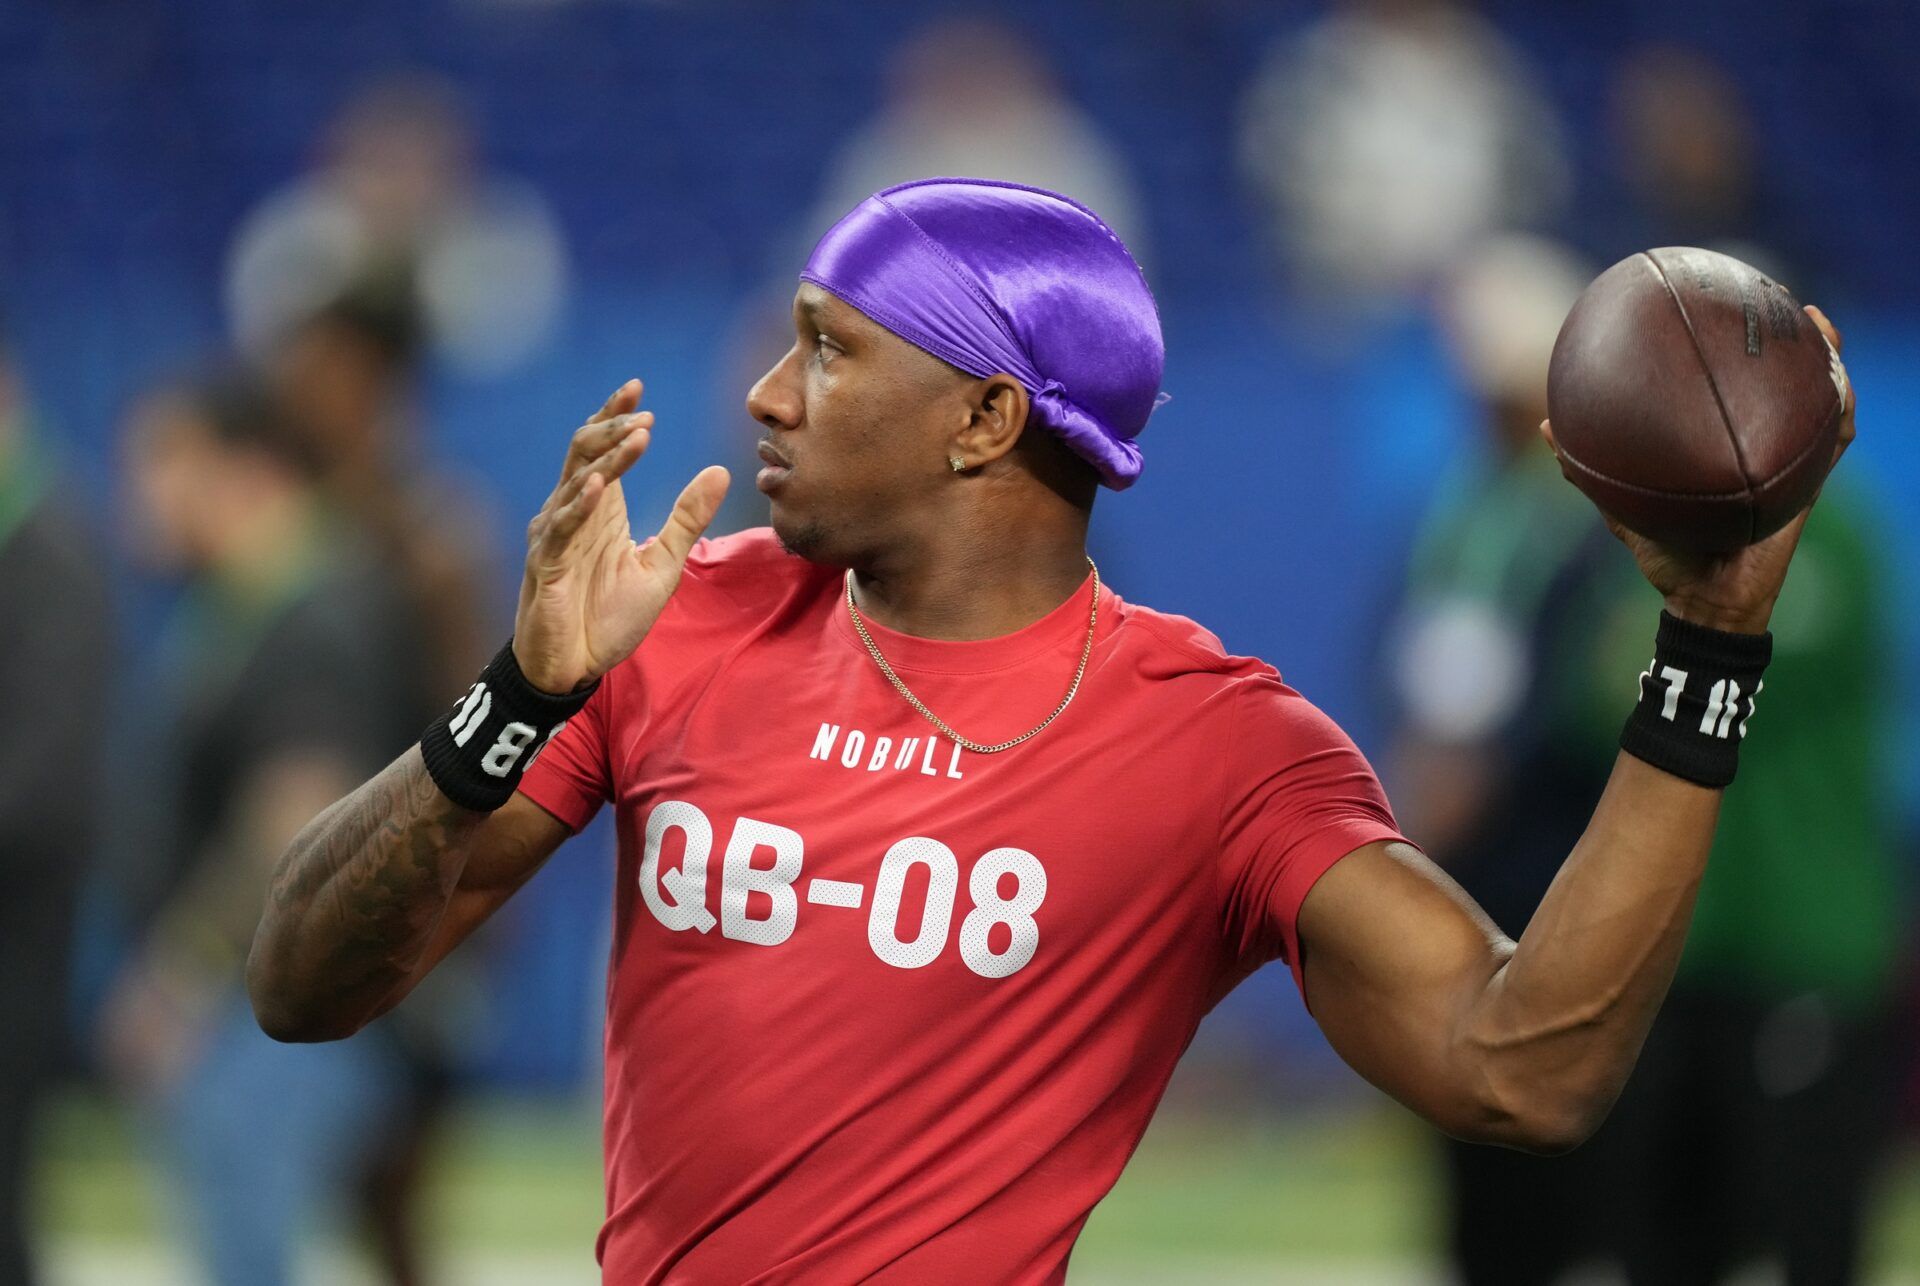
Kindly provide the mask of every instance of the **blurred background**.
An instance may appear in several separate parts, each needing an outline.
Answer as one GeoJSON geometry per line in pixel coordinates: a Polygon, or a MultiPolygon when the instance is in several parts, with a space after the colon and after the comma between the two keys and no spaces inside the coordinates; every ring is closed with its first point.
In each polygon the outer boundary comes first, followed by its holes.
{"type": "Polygon", "coordinates": [[[0,707],[0,1283],[588,1283],[600,1206],[597,1039],[612,851],[604,828],[580,837],[399,1015],[339,1047],[279,1048],[253,1030],[235,979],[272,858],[300,823],[413,739],[508,632],[523,523],[544,499],[564,437],[627,376],[641,375],[661,429],[627,488],[644,529],[700,465],[721,461],[739,478],[718,529],[763,523],[744,390],[790,341],[786,304],[811,241],[865,193],[914,176],[983,175],[1058,187],[1100,210],[1129,242],[1160,299],[1173,398],[1147,432],[1144,480],[1097,506],[1095,556],[1128,598],[1192,616],[1280,671],[1352,732],[1382,771],[1406,827],[1516,936],[1590,810],[1651,637],[1656,602],[1537,444],[1547,350],[1572,298],[1599,268],[1648,245],[1706,244],[1752,261],[1837,320],[1861,403],[1861,439],[1817,510],[1775,622],[1778,652],[1674,993],[1614,1119],[1586,1149],[1552,1160],[1449,1145],[1347,1071],[1320,1039],[1283,970],[1265,970],[1209,1019],[1137,1157],[1082,1239],[1075,1277],[1091,1282],[1920,1282],[1920,972],[1911,943],[1920,801],[1920,14],[1904,0],[1619,0],[1611,4],[1055,0],[1018,6],[740,0],[337,0],[325,5],[18,0],[0,7],[0,707]]]}

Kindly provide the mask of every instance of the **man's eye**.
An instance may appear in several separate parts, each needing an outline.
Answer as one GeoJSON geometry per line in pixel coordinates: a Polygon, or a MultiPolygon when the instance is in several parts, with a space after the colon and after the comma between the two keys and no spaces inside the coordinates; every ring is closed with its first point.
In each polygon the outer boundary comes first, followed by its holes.
{"type": "Polygon", "coordinates": [[[843,351],[833,341],[824,336],[816,337],[815,354],[817,360],[824,363],[831,358],[839,355],[843,351]]]}

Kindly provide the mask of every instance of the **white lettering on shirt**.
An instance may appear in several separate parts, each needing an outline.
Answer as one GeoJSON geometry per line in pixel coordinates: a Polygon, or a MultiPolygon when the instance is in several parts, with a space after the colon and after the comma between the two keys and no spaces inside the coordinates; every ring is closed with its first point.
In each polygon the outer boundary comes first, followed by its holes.
{"type": "Polygon", "coordinates": [[[806,900],[811,904],[858,909],[862,902],[864,886],[857,883],[815,877],[809,882],[806,900]]]}
{"type": "Polygon", "coordinates": [[[778,945],[792,935],[797,917],[797,898],[792,885],[800,872],[803,844],[799,834],[788,828],[742,816],[736,823],[723,860],[720,926],[725,938],[768,946],[778,945]],[[749,895],[754,892],[766,894],[773,904],[770,914],[763,918],[748,917],[749,895]],[[773,866],[759,869],[751,864],[752,855],[761,847],[774,851],[773,866]]]}
{"type": "Polygon", "coordinates": [[[881,734],[870,735],[863,730],[823,721],[819,726],[808,755],[809,759],[838,764],[845,769],[875,773],[890,769],[897,772],[914,772],[927,776],[957,780],[965,778],[961,763],[963,747],[953,742],[945,770],[935,761],[938,748],[947,742],[932,736],[912,736],[897,738],[881,734]]]}
{"type": "Polygon", "coordinates": [[[704,934],[712,929],[716,920],[704,905],[708,858],[714,841],[710,822],[701,810],[687,802],[664,801],[649,815],[639,876],[642,896],[651,912],[668,929],[681,930],[693,928],[704,934]],[[661,852],[667,832],[676,829],[685,835],[685,846],[680,866],[662,875],[660,868],[661,852]],[[662,898],[662,886],[673,900],[662,898]]]}
{"type": "MultiPolygon", "coordinates": [[[[960,864],[953,850],[937,839],[920,834],[893,842],[878,860],[865,935],[877,959],[902,971],[927,967],[947,952],[959,890],[960,864]],[[925,867],[924,893],[908,897],[911,870],[925,867]]],[[[719,923],[723,939],[766,947],[779,946],[795,935],[801,901],[796,891],[804,861],[804,839],[796,830],[744,815],[735,820],[722,861],[719,923]],[[748,913],[755,893],[764,895],[770,910],[762,917],[748,913]],[[771,866],[754,866],[753,857],[764,848],[774,854],[771,866]]],[[[984,979],[1006,978],[1029,965],[1040,947],[1039,911],[1047,895],[1047,874],[1039,859],[1021,848],[1000,846],[974,861],[966,883],[969,906],[960,926],[958,955],[968,970],[984,979]],[[1005,944],[995,949],[996,928],[1006,926],[1005,944]]],[[[663,800],[648,815],[639,874],[645,906],[666,930],[708,932],[717,921],[706,905],[706,874],[714,838],[714,825],[698,806],[683,800],[663,800]],[[686,837],[680,867],[662,873],[660,864],[665,838],[673,830],[686,837]]],[[[866,885],[856,881],[815,878],[807,882],[805,901],[810,905],[858,911],[865,899],[866,885]]]]}
{"type": "Polygon", "coordinates": [[[832,725],[822,722],[809,758],[830,759],[832,750],[841,730],[839,725],[832,725]]]}
{"type": "Polygon", "coordinates": [[[864,733],[857,729],[848,731],[841,756],[841,766],[851,768],[859,766],[865,743],[864,733]]]}

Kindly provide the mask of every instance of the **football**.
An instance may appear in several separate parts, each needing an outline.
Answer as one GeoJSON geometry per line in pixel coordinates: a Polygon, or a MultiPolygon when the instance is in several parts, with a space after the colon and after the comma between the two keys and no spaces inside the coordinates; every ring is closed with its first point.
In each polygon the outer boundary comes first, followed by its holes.
{"type": "Polygon", "coordinates": [[[1729,553],[1778,531],[1813,499],[1831,464],[1846,396],[1846,377],[1837,355],[1789,291],[1753,267],[1723,254],[1698,248],[1668,247],[1638,253],[1608,268],[1585,289],[1562,325],[1551,356],[1548,377],[1549,418],[1563,473],[1604,511],[1630,529],[1677,551],[1708,554],[1729,553]]]}

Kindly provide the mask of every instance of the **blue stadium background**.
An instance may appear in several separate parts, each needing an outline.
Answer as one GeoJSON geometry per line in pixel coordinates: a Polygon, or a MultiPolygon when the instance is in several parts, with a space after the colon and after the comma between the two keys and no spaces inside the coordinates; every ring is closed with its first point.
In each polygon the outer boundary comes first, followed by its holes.
{"type": "MultiPolygon", "coordinates": [[[[556,206],[570,244],[575,286],[559,339],[520,373],[481,384],[438,375],[429,397],[434,451],[478,476],[497,501],[502,598],[510,589],[520,521],[545,495],[560,436],[625,375],[643,374],[663,428],[637,483],[642,520],[745,425],[737,388],[722,392],[724,336],[746,298],[786,275],[833,146],[879,106],[886,52],[946,6],[874,3],[459,3],[19,0],[0,6],[0,306],[55,444],[112,530],[114,416],[144,379],[221,341],[221,259],[237,219],[306,164],[316,132],[351,91],[381,71],[423,66],[450,74],[473,99],[491,165],[534,181],[556,206]]],[[[1378,745],[1368,639],[1432,480],[1471,445],[1466,409],[1430,330],[1410,322],[1356,349],[1319,342],[1310,323],[1275,307],[1259,267],[1258,208],[1232,164],[1235,102],[1272,36],[1318,16],[1320,6],[1211,0],[1183,4],[1081,0],[1005,10],[1038,40],[1073,94],[1126,150],[1146,192],[1174,397],[1144,438],[1150,466],[1140,486],[1099,506],[1095,551],[1129,597],[1197,617],[1237,650],[1265,656],[1369,745],[1378,745]]],[[[1820,300],[1847,331],[1849,365],[1863,394],[1862,440],[1846,469],[1876,490],[1901,544],[1907,674],[1920,678],[1920,357],[1920,20],[1905,2],[1781,4],[1706,0],[1546,6],[1509,0],[1485,9],[1531,57],[1570,126],[1580,188],[1564,232],[1602,263],[1639,247],[1620,243],[1600,115],[1607,71],[1625,49],[1656,36],[1711,50],[1740,82],[1764,129],[1764,162],[1787,219],[1813,230],[1823,248],[1820,300]]],[[[603,835],[572,848],[525,896],[501,986],[505,1003],[478,1070],[508,1083],[555,1083],[584,1067],[608,873],[603,835]]],[[[1277,969],[1232,1002],[1224,1020],[1292,1039],[1306,1022],[1277,969]]],[[[1920,796],[1920,735],[1912,736],[1895,788],[1920,796]]]]}

